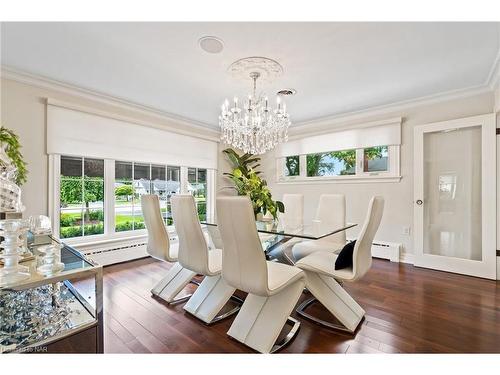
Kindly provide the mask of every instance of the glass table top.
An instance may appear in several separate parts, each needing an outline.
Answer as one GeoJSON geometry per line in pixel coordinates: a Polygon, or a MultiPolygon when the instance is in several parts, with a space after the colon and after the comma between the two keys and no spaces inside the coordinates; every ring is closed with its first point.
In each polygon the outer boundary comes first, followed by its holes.
{"type": "MultiPolygon", "coordinates": [[[[346,230],[354,227],[358,224],[352,223],[348,223],[344,226],[340,227],[333,227],[326,223],[315,221],[309,224],[288,224],[283,222],[282,220],[276,221],[270,220],[272,221],[256,221],[257,231],[260,233],[264,233],[284,236],[287,237],[293,237],[306,239],[317,240],[346,230]]],[[[217,222],[214,220],[205,220],[200,222],[202,225],[217,226],[217,222]]]]}
{"type": "MultiPolygon", "coordinates": [[[[95,266],[81,254],[75,250],[52,237],[52,242],[61,245],[60,262],[64,263],[64,268],[62,271],[48,275],[43,275],[36,270],[43,260],[43,255],[36,249],[39,247],[44,245],[30,245],[29,248],[33,255],[29,260],[21,261],[19,265],[27,268],[27,271],[30,275],[30,277],[12,284],[8,284],[0,286],[0,289],[15,289],[17,290],[34,287],[49,283],[63,280],[67,277],[85,270],[94,268],[95,266]]],[[[0,264],[0,268],[4,266],[0,264]]]]}

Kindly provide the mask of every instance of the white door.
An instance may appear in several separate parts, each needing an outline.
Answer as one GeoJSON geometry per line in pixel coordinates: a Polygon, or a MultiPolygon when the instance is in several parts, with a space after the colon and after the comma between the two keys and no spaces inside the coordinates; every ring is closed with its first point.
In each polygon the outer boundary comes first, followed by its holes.
{"type": "Polygon", "coordinates": [[[484,115],[418,126],[414,128],[414,185],[415,265],[423,267],[492,279],[496,279],[496,137],[495,114],[484,115]]]}

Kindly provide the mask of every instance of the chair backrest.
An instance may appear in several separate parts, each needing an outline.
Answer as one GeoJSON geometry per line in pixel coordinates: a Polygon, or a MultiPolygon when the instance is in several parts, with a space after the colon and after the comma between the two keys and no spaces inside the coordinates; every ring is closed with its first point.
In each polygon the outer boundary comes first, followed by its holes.
{"type": "MultiPolygon", "coordinates": [[[[345,226],[346,220],[346,209],[345,196],[342,194],[321,194],[315,218],[315,220],[321,220],[321,228],[340,228],[345,226]]],[[[346,239],[345,230],[322,239],[319,241],[326,242],[345,243],[346,239]]]]}
{"type": "Polygon", "coordinates": [[[353,279],[360,279],[368,271],[371,266],[372,262],[371,248],[374,237],[377,231],[383,214],[384,206],[384,198],[379,196],[375,196],[371,198],[368,206],[368,210],[366,218],[355,245],[353,253],[353,279]]]}
{"type": "Polygon", "coordinates": [[[303,225],[304,199],[303,194],[283,194],[282,202],[283,202],[285,208],[285,212],[279,216],[283,219],[284,225],[286,227],[296,228],[303,225]]]}
{"type": "Polygon", "coordinates": [[[268,284],[267,265],[263,249],[257,231],[253,209],[249,197],[245,196],[238,196],[234,197],[217,197],[217,208],[218,226],[221,236],[223,244],[223,250],[222,273],[223,277],[228,284],[243,291],[263,296],[266,296],[268,292],[268,284]]]}
{"type": "Polygon", "coordinates": [[[236,196],[239,194],[234,186],[225,186],[220,188],[219,188],[217,192],[217,196],[236,196]]]}
{"type": "Polygon", "coordinates": [[[171,198],[173,220],[179,241],[178,258],[179,263],[184,267],[192,271],[205,275],[209,273],[208,264],[208,248],[198,217],[195,201],[193,195],[182,195],[178,194],[171,198]]]}
{"type": "Polygon", "coordinates": [[[148,254],[154,258],[171,262],[177,261],[178,260],[170,255],[170,245],[169,238],[161,213],[158,195],[141,195],[141,205],[145,223],[148,233],[148,237],[147,250],[148,254]]]}

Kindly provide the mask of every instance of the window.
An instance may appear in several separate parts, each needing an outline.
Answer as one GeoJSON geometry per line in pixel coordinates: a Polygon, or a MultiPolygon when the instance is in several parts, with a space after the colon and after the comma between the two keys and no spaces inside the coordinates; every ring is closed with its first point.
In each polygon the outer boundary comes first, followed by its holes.
{"type": "Polygon", "coordinates": [[[100,234],[104,234],[104,160],[79,157],[72,157],[62,156],[61,161],[60,190],[59,194],[60,206],[60,237],[65,238],[86,236],[100,234]]]}
{"type": "Polygon", "coordinates": [[[141,205],[141,197],[145,194],[156,194],[159,198],[161,214],[168,226],[173,224],[171,214],[170,199],[173,194],[180,193],[180,167],[175,167],[162,165],[130,162],[116,161],[115,164],[115,232],[145,229],[145,225],[141,205]]]}
{"type": "Polygon", "coordinates": [[[389,166],[388,161],[389,153],[388,146],[380,146],[376,147],[367,148],[363,149],[363,172],[376,172],[387,171],[389,166]]]}
{"type": "Polygon", "coordinates": [[[356,150],[347,150],[345,151],[338,151],[327,153],[323,153],[306,155],[307,171],[307,177],[322,176],[331,176],[356,175],[356,150]]]}
{"type": "Polygon", "coordinates": [[[60,170],[59,183],[53,185],[60,187],[58,191],[54,191],[54,199],[59,199],[60,203],[54,210],[53,217],[59,217],[59,223],[54,222],[54,228],[61,238],[79,238],[92,235],[103,235],[107,237],[123,237],[124,232],[140,231],[146,229],[141,206],[141,197],[145,194],[158,194],[161,213],[166,225],[173,226],[171,199],[175,194],[190,193],[194,196],[200,221],[207,218],[207,207],[212,207],[211,187],[208,183],[213,176],[214,171],[210,169],[192,168],[162,164],[112,160],[67,156],[58,156],[52,160],[54,170],[60,170]]]}
{"type": "Polygon", "coordinates": [[[309,154],[288,156],[277,159],[278,181],[284,182],[289,181],[306,181],[329,180],[340,182],[342,181],[363,180],[379,180],[396,182],[400,180],[399,171],[399,146],[385,146],[379,146],[309,154]]]}
{"type": "Polygon", "coordinates": [[[296,156],[289,156],[285,158],[284,169],[284,176],[299,176],[300,172],[300,159],[299,155],[294,155],[296,156]]]}
{"type": "Polygon", "coordinates": [[[173,225],[173,222],[171,206],[171,200],[172,196],[181,192],[181,181],[180,179],[181,171],[180,167],[168,166],[167,169],[167,183],[166,188],[167,206],[166,221],[167,225],[173,225]]]}
{"type": "Polygon", "coordinates": [[[188,191],[194,196],[197,208],[198,215],[200,220],[206,220],[207,204],[207,169],[188,168],[188,191]]]}

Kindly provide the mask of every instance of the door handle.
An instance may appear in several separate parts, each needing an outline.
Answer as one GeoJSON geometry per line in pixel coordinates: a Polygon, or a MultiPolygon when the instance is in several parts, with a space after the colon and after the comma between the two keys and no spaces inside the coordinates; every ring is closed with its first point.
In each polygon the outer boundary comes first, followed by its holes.
{"type": "Polygon", "coordinates": [[[417,206],[418,205],[422,205],[423,204],[423,200],[419,199],[416,201],[417,206]]]}

